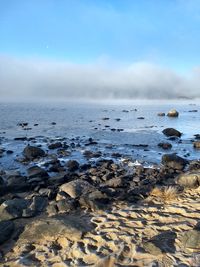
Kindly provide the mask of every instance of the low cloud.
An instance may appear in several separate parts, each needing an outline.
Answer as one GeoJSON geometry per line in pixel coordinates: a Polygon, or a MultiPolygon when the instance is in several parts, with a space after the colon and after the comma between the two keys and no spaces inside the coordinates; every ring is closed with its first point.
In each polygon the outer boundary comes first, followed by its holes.
{"type": "Polygon", "coordinates": [[[194,97],[200,97],[200,68],[196,68],[186,76],[181,75],[169,69],[161,67],[157,65],[144,62],[140,62],[128,65],[118,66],[97,63],[91,64],[74,64],[70,63],[37,59],[22,59],[6,56],[0,56],[0,98],[13,98],[17,99],[26,98],[81,98],[130,98],[169,99],[183,97],[193,98],[194,97]]]}

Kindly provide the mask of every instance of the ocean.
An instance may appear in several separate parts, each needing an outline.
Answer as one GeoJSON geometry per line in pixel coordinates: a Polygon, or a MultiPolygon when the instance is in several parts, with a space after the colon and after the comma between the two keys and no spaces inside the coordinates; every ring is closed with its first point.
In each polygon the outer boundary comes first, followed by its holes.
{"type": "Polygon", "coordinates": [[[14,138],[19,137],[35,138],[34,143],[39,144],[45,148],[44,138],[48,138],[49,141],[62,139],[69,143],[73,141],[79,145],[80,149],[72,152],[69,158],[75,158],[83,162],[82,154],[84,149],[81,144],[91,138],[97,142],[95,146],[90,146],[90,149],[101,152],[103,158],[110,158],[114,152],[123,155],[117,159],[131,158],[135,162],[139,161],[150,164],[159,163],[162,155],[165,153],[176,153],[181,156],[191,159],[198,159],[200,155],[200,150],[194,149],[192,143],[194,139],[194,135],[200,133],[200,101],[189,100],[169,101],[159,100],[151,101],[143,100],[87,101],[61,101],[57,102],[47,101],[35,103],[31,102],[17,103],[12,102],[8,103],[4,102],[0,102],[0,147],[7,150],[11,150],[15,153],[0,158],[0,168],[17,169],[16,158],[21,156],[22,151],[25,145],[31,141],[14,140],[14,138]],[[172,127],[183,133],[181,140],[169,141],[167,137],[162,133],[163,129],[172,127]],[[171,118],[167,116],[162,117],[157,115],[160,111],[166,113],[174,107],[179,113],[179,118],[171,118]],[[167,151],[157,146],[161,142],[170,142],[172,145],[172,149],[167,151]],[[21,127],[19,123],[28,123],[27,127],[21,127]]]}

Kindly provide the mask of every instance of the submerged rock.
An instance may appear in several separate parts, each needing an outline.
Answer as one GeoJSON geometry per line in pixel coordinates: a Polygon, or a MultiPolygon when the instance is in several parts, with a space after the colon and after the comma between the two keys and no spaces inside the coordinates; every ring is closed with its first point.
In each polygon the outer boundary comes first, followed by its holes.
{"type": "Polygon", "coordinates": [[[164,154],[162,157],[162,164],[167,167],[169,167],[173,169],[179,170],[183,170],[186,165],[187,164],[189,163],[188,160],[184,159],[185,158],[180,157],[173,153],[174,154],[164,154]]]}
{"type": "Polygon", "coordinates": [[[156,115],[161,116],[165,116],[165,113],[164,112],[160,112],[156,115]]]}
{"type": "Polygon", "coordinates": [[[161,148],[166,150],[168,149],[171,149],[172,147],[173,146],[169,143],[160,143],[159,142],[158,147],[162,147],[161,148]]]}
{"type": "Polygon", "coordinates": [[[162,133],[169,137],[172,136],[182,137],[180,136],[183,134],[180,134],[182,133],[177,130],[173,128],[167,128],[165,129],[161,132],[164,132],[162,133]]]}
{"type": "Polygon", "coordinates": [[[30,160],[41,157],[45,156],[45,151],[38,147],[28,145],[28,146],[25,147],[23,151],[23,154],[26,158],[30,160]]]}

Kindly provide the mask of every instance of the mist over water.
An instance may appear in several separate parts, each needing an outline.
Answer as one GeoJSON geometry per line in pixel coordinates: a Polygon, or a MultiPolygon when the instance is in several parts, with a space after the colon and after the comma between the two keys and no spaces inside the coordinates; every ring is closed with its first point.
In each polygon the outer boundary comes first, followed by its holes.
{"type": "Polygon", "coordinates": [[[97,99],[108,98],[112,99],[127,98],[169,99],[178,98],[196,98],[200,97],[200,68],[196,68],[186,75],[181,75],[172,70],[153,64],[146,62],[138,62],[127,65],[95,63],[91,64],[73,64],[68,62],[42,59],[36,58],[17,58],[1,55],[0,58],[0,91],[1,99],[6,98],[10,99],[33,98],[39,99],[52,98],[92,98],[97,99]]]}

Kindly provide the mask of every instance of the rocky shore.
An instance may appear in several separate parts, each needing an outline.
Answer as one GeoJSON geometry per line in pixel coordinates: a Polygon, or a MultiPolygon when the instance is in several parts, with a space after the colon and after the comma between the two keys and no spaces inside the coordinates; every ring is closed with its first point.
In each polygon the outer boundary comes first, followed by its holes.
{"type": "MultiPolygon", "coordinates": [[[[50,266],[54,267],[71,266],[177,266],[181,267],[200,266],[200,208],[199,204],[200,188],[200,163],[199,159],[191,160],[188,156],[182,157],[175,153],[169,153],[175,141],[181,142],[182,133],[172,128],[165,128],[162,136],[167,136],[169,140],[158,143],[158,147],[163,150],[160,160],[160,164],[151,165],[139,164],[126,157],[119,151],[111,152],[109,158],[97,149],[98,141],[91,138],[74,138],[70,140],[63,138],[51,139],[43,137],[28,138],[24,137],[14,139],[21,144],[16,156],[14,151],[4,148],[0,149],[1,159],[14,160],[17,168],[1,169],[0,176],[0,266],[50,266]],[[82,158],[77,155],[81,150],[82,158]]],[[[194,149],[199,149],[200,145],[198,133],[193,143],[194,149]]],[[[148,144],[134,145],[135,149],[148,149],[148,144]]],[[[166,115],[174,117],[178,117],[179,113],[173,110],[166,115]]],[[[6,140],[2,139],[1,144],[6,140]]]]}

